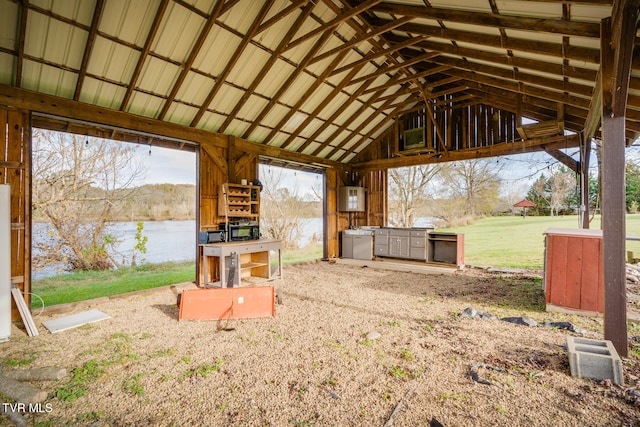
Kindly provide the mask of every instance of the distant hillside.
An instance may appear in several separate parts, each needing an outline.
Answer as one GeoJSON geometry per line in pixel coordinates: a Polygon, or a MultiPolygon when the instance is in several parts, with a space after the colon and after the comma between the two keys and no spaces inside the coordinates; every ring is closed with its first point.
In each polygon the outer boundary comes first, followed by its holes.
{"type": "Polygon", "coordinates": [[[147,184],[140,187],[136,188],[133,194],[122,202],[118,204],[117,209],[113,216],[114,220],[121,221],[148,220],[182,220],[195,219],[196,213],[196,189],[195,185],[183,184],[147,184]]]}

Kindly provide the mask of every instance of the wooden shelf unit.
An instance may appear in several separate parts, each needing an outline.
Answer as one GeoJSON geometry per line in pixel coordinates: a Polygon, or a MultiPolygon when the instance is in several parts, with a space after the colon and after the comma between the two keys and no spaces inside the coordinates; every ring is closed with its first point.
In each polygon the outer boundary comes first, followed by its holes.
{"type": "Polygon", "coordinates": [[[457,265],[460,268],[464,268],[464,235],[455,233],[430,231],[428,237],[428,262],[438,262],[457,265]]]}
{"type": "Polygon", "coordinates": [[[260,187],[252,185],[235,184],[229,183],[223,183],[220,188],[218,212],[220,216],[227,218],[242,218],[259,221],[260,196],[260,187]]]}
{"type": "Polygon", "coordinates": [[[282,278],[282,240],[255,240],[253,241],[227,242],[200,245],[200,259],[203,273],[199,283],[201,287],[213,286],[228,287],[242,286],[242,281],[255,279],[270,280],[282,278]],[[230,268],[233,262],[239,267],[233,275],[233,283],[227,283],[230,268]],[[276,270],[272,271],[271,263],[277,264],[276,270]],[[274,259],[272,256],[272,252],[276,254],[274,259]]]}

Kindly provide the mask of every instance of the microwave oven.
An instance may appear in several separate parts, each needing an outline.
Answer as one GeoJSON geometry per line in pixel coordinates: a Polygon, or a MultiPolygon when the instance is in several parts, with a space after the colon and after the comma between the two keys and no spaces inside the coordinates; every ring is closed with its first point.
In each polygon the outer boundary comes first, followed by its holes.
{"type": "Polygon", "coordinates": [[[255,224],[229,224],[227,232],[228,241],[240,241],[255,240],[259,240],[260,238],[259,226],[255,224]]]}
{"type": "Polygon", "coordinates": [[[217,243],[226,241],[226,232],[223,230],[215,230],[211,231],[205,231],[199,232],[199,244],[206,244],[217,243]]]}

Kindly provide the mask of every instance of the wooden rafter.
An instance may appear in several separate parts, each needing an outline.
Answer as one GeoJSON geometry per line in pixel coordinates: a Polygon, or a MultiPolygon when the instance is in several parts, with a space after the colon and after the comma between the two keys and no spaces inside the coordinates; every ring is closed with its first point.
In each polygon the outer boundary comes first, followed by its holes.
{"type": "MultiPolygon", "coordinates": [[[[422,71],[408,77],[403,78],[399,83],[409,82],[413,82],[419,79],[445,72],[453,67],[446,65],[441,65],[432,68],[428,70],[422,71]]],[[[378,86],[371,88],[364,92],[365,95],[369,93],[376,92],[382,89],[391,87],[387,84],[383,84],[378,86]]]]}
{"type": "Polygon", "coordinates": [[[317,52],[321,49],[331,35],[332,30],[328,30],[319,37],[309,51],[298,65],[294,71],[280,87],[277,92],[273,95],[268,103],[258,115],[254,123],[243,133],[243,138],[248,138],[251,134],[272,108],[280,99],[303,71],[306,66],[317,52]]]}
{"type": "Polygon", "coordinates": [[[368,54],[360,59],[338,68],[333,71],[331,75],[336,75],[346,71],[362,63],[372,62],[378,58],[388,55],[410,46],[415,45],[428,38],[428,36],[419,36],[415,37],[407,38],[399,43],[395,43],[390,47],[380,50],[376,50],[368,54]]]}
{"type": "MultiPolygon", "coordinates": [[[[372,96],[355,111],[351,116],[344,120],[343,124],[325,139],[327,141],[335,141],[338,137],[350,124],[355,122],[362,113],[373,106],[373,104],[378,102],[378,98],[383,93],[381,91],[372,96]]],[[[333,115],[326,120],[324,124],[317,129],[303,144],[298,150],[304,150],[324,132],[330,127],[335,120],[343,112],[343,108],[335,111],[333,115]]],[[[348,108],[354,101],[372,82],[369,81],[360,86],[357,90],[344,106],[344,109],[348,108]]],[[[321,145],[314,150],[312,155],[319,155],[319,154],[325,146],[321,145]]],[[[398,77],[394,77],[393,80],[397,80],[398,77]]]]}
{"type": "Polygon", "coordinates": [[[88,64],[91,57],[97,34],[99,28],[99,24],[104,7],[104,0],[97,0],[94,9],[91,26],[88,34],[82,61],[77,80],[73,98],[74,100],[78,100],[80,96],[85,77],[86,77],[88,64]]]}
{"type": "Polygon", "coordinates": [[[599,38],[600,34],[600,24],[581,22],[566,22],[561,20],[518,17],[478,12],[439,8],[433,7],[427,8],[420,6],[384,3],[369,8],[370,11],[387,13],[397,15],[431,19],[437,19],[486,27],[495,27],[499,28],[562,34],[584,37],[599,38]]]}
{"type": "Polygon", "coordinates": [[[339,25],[351,18],[370,8],[370,7],[383,1],[381,0],[368,0],[352,8],[347,8],[347,11],[339,15],[332,20],[322,25],[294,40],[287,45],[286,50],[289,50],[309,40],[314,38],[320,34],[324,34],[328,31],[332,31],[339,25]]]}
{"type": "MultiPolygon", "coordinates": [[[[320,113],[335,96],[345,87],[351,82],[353,77],[360,71],[364,64],[353,68],[345,75],[341,81],[326,98],[325,101],[319,104],[292,133],[282,145],[282,148],[287,148],[310,123],[317,118],[320,113]]],[[[337,64],[342,60],[343,55],[339,55],[332,63],[332,65],[337,64]]],[[[334,67],[329,67],[325,71],[327,76],[334,67]]],[[[325,125],[331,122],[328,120],[324,121],[325,125]]],[[[343,109],[339,109],[335,112],[339,112],[343,109]]],[[[305,149],[301,147],[298,149],[302,150],[305,149]]]]}
{"type": "Polygon", "coordinates": [[[370,32],[364,33],[344,44],[321,54],[312,59],[311,64],[319,62],[346,50],[350,50],[362,42],[368,41],[380,35],[390,31],[411,20],[412,19],[406,17],[401,19],[390,22],[382,26],[377,28],[370,32]]]}
{"type": "MultiPolygon", "coordinates": [[[[489,47],[499,46],[506,49],[544,55],[548,55],[580,61],[599,64],[599,53],[598,49],[588,48],[573,46],[566,50],[564,49],[562,44],[538,41],[532,44],[531,40],[510,37],[505,40],[500,36],[459,30],[443,29],[439,27],[414,23],[412,22],[399,27],[399,30],[412,34],[435,37],[452,41],[468,43],[489,47]]],[[[386,20],[381,20],[381,23],[386,22],[386,20]]]]}
{"type": "MultiPolygon", "coordinates": [[[[270,132],[265,139],[266,143],[269,144],[279,129],[283,128],[286,124],[297,111],[300,111],[301,106],[306,102],[324,81],[335,67],[343,60],[347,53],[348,52],[342,52],[337,55],[325,69],[318,79],[315,80],[307,89],[304,94],[282,118],[275,127],[275,129],[270,132]]],[[[334,88],[331,94],[321,103],[323,108],[330,99],[342,90],[343,87],[347,85],[344,79],[340,86],[334,88]]],[[[306,124],[311,122],[310,115],[305,120],[306,124]]]]}
{"type": "Polygon", "coordinates": [[[202,105],[191,122],[190,126],[196,127],[209,106],[226,80],[231,71],[236,64],[240,57],[251,41],[255,33],[266,16],[273,3],[274,0],[269,0],[264,2],[263,6],[251,25],[243,39],[231,58],[227,63],[223,71],[217,79],[213,87],[205,99],[202,105]]]}
{"type": "Polygon", "coordinates": [[[131,97],[136,86],[145,62],[150,52],[153,41],[154,41],[170,0],[162,0],[159,5],[143,47],[141,51],[134,71],[128,85],[127,86],[126,91],[120,106],[120,111],[125,111],[129,104],[131,97]]]}
{"type": "Polygon", "coordinates": [[[216,21],[222,12],[223,7],[225,3],[224,0],[218,0],[214,9],[208,18],[199,34],[197,39],[186,61],[181,67],[181,71],[168,96],[158,116],[160,120],[164,119],[184,81],[189,73],[207,38],[216,21]]]}
{"type": "Polygon", "coordinates": [[[513,56],[506,57],[497,53],[484,51],[476,49],[454,46],[449,43],[443,43],[430,40],[418,43],[415,46],[431,51],[473,59],[500,64],[506,63],[511,66],[521,68],[559,75],[566,77],[575,78],[588,81],[592,81],[595,79],[596,71],[586,68],[564,65],[552,62],[513,56]]]}
{"type": "Polygon", "coordinates": [[[254,93],[259,84],[262,82],[267,74],[271,69],[285,49],[289,42],[298,30],[298,29],[311,13],[316,4],[309,2],[304,7],[302,11],[298,16],[296,20],[263,67],[251,84],[244,92],[241,98],[236,104],[220,127],[218,132],[224,132],[240,110],[254,93]]]}
{"type": "MultiPolygon", "coordinates": [[[[358,153],[361,148],[374,139],[374,135],[379,134],[384,129],[384,125],[389,122],[394,121],[399,114],[405,110],[406,103],[417,103],[421,98],[421,94],[416,93],[413,97],[408,99],[399,105],[394,105],[390,103],[378,108],[381,113],[383,108],[393,108],[393,110],[389,113],[373,128],[363,136],[355,143],[354,143],[350,149],[345,151],[342,155],[338,156],[335,160],[341,162],[353,153],[358,153]]],[[[345,142],[339,147],[342,147],[347,143],[345,142]]],[[[334,154],[337,150],[333,149],[334,154]]]]}
{"type": "Polygon", "coordinates": [[[22,87],[22,80],[24,60],[25,39],[27,22],[28,8],[28,0],[22,0],[20,3],[20,21],[18,29],[19,33],[17,37],[17,55],[16,68],[15,83],[16,87],[22,87]]]}
{"type": "Polygon", "coordinates": [[[385,66],[381,67],[374,72],[354,79],[350,82],[350,85],[357,84],[368,80],[372,80],[385,74],[393,73],[403,68],[406,68],[427,60],[439,55],[439,53],[435,52],[429,52],[410,59],[405,62],[389,66],[385,66]]]}
{"type": "Polygon", "coordinates": [[[464,70],[485,75],[490,75],[496,78],[518,82],[535,84],[541,86],[561,92],[566,92],[589,99],[591,96],[592,87],[576,83],[569,83],[561,80],[543,77],[519,71],[510,70],[503,68],[486,65],[443,56],[438,56],[431,59],[432,62],[441,66],[447,66],[460,70],[464,70]]]}

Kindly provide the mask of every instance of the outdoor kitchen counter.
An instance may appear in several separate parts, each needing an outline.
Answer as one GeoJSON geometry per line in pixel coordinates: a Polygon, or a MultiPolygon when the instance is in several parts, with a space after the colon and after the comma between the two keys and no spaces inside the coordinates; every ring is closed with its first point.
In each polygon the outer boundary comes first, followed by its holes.
{"type": "Polygon", "coordinates": [[[204,287],[211,286],[228,287],[241,286],[242,279],[256,277],[271,280],[282,278],[282,240],[260,240],[225,242],[199,245],[200,256],[203,274],[199,286],[204,287]],[[271,253],[277,251],[278,266],[274,274],[271,269],[271,253]],[[211,258],[218,258],[217,266],[210,266],[211,258]],[[209,272],[210,268],[214,271],[209,272]]]}
{"type": "Polygon", "coordinates": [[[407,228],[397,227],[382,227],[374,231],[374,256],[379,257],[387,257],[437,263],[452,264],[460,268],[464,268],[464,235],[448,232],[437,232],[434,228],[420,227],[407,228]]]}

